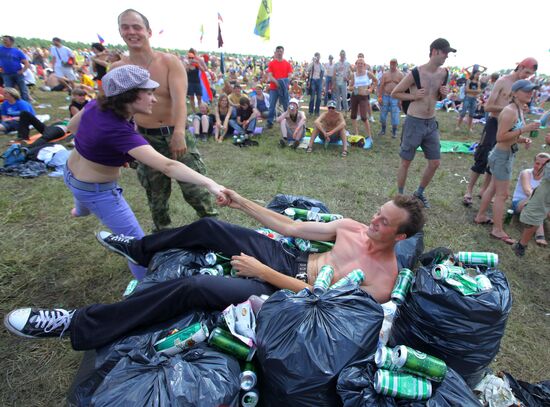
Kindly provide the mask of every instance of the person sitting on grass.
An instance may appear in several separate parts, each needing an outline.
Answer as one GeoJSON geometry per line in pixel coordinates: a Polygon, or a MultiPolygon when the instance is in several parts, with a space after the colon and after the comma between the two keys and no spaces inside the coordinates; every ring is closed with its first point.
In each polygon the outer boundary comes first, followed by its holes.
{"type": "Polygon", "coordinates": [[[327,147],[329,142],[336,142],[341,139],[343,146],[341,156],[345,158],[348,154],[345,127],[346,123],[342,113],[336,110],[336,101],[332,100],[327,104],[328,110],[315,120],[314,127],[306,152],[310,154],[313,150],[314,139],[318,136],[325,142],[325,148],[327,147]]]}
{"type": "Polygon", "coordinates": [[[18,90],[10,87],[3,88],[4,100],[0,107],[1,118],[0,125],[0,130],[6,134],[19,129],[19,121],[21,112],[26,111],[34,115],[36,114],[32,106],[29,102],[22,100],[18,90]]]}
{"type": "Polygon", "coordinates": [[[195,137],[203,141],[207,141],[208,135],[212,134],[212,128],[214,121],[214,115],[209,113],[209,108],[207,104],[202,101],[199,107],[199,112],[193,116],[193,123],[194,133],[195,137]]]}
{"type": "MultiPolygon", "coordinates": [[[[515,214],[520,214],[534,191],[539,185],[543,176],[544,167],[550,159],[550,154],[542,152],[535,155],[533,168],[526,169],[520,172],[512,198],[512,208],[515,214]]],[[[537,245],[545,247],[549,244],[545,241],[544,224],[541,224],[537,229],[535,235],[535,241],[537,245]]],[[[550,211],[548,214],[548,218],[550,218],[550,211]]]]}
{"type": "Polygon", "coordinates": [[[240,134],[245,134],[252,135],[256,127],[257,118],[259,115],[259,111],[251,106],[250,101],[247,97],[243,96],[240,100],[239,106],[236,110],[236,119],[230,119],[230,123],[233,128],[240,134]]]}
{"type": "Polygon", "coordinates": [[[71,104],[69,105],[69,109],[70,117],[73,117],[85,107],[88,102],[87,98],[88,94],[84,89],[77,87],[71,92],[71,104]]]}
{"type": "MultiPolygon", "coordinates": [[[[541,183],[533,192],[523,209],[520,215],[520,222],[526,225],[522,233],[520,240],[512,246],[514,253],[519,257],[524,256],[528,243],[537,232],[550,212],[550,157],[547,153],[545,161],[541,163],[541,167],[538,169],[537,174],[542,174],[541,183]]],[[[550,144],[550,133],[545,136],[545,143],[550,144]]]]}
{"type": "Polygon", "coordinates": [[[277,122],[279,122],[282,136],[280,142],[281,147],[286,147],[290,141],[292,148],[296,149],[300,144],[301,139],[305,136],[305,131],[306,117],[305,113],[299,110],[299,103],[296,98],[292,98],[289,102],[289,105],[287,110],[277,117],[277,122]]]}
{"type": "Polygon", "coordinates": [[[203,218],[187,226],[165,230],[139,239],[100,231],[96,237],[104,247],[146,267],[155,253],[173,248],[214,250],[231,257],[231,264],[237,271],[237,278],[208,275],[193,275],[162,282],[115,303],[90,305],[76,309],[55,309],[21,308],[12,311],[5,316],[4,323],[9,332],[22,338],[33,338],[69,336],[74,350],[93,349],[110,343],[137,328],[144,328],[170,319],[190,310],[200,311],[221,311],[231,304],[237,304],[247,300],[252,295],[270,295],[280,288],[297,292],[314,284],[321,267],[329,264],[335,271],[331,284],[339,280],[355,269],[362,269],[366,277],[359,287],[380,303],[388,302],[399,271],[394,245],[420,231],[425,223],[422,205],[419,200],[411,196],[398,195],[382,205],[372,217],[368,225],[347,218],[326,223],[298,222],[254,203],[227,188],[223,192],[229,197],[229,206],[243,212],[267,227],[285,235],[314,240],[335,241],[334,247],[329,252],[308,254],[295,248],[285,247],[278,242],[253,230],[211,218],[203,218]]]}
{"type": "Polygon", "coordinates": [[[215,110],[214,137],[215,140],[219,143],[221,143],[227,134],[232,134],[233,128],[229,125],[229,121],[232,115],[233,109],[229,103],[228,95],[222,93],[219,97],[215,110]]]}
{"type": "MultiPolygon", "coordinates": [[[[157,101],[152,91],[160,85],[150,79],[148,71],[136,65],[125,65],[112,70],[103,77],[104,96],[88,103],[84,109],[71,119],[68,128],[75,135],[75,147],[68,160],[65,169],[65,183],[74,196],[75,207],[71,211],[71,215],[75,217],[86,216],[92,213],[106,226],[110,228],[113,232],[135,237],[145,236],[133,212],[123,197],[117,182],[120,175],[120,169],[135,159],[177,180],[206,187],[212,194],[216,195],[219,203],[227,201],[220,185],[177,161],[167,158],[155,150],[137,131],[132,117],[136,114],[152,114],[153,104],[157,101]]],[[[135,277],[139,280],[145,275],[146,269],[131,264],[130,268],[135,277]]]]}

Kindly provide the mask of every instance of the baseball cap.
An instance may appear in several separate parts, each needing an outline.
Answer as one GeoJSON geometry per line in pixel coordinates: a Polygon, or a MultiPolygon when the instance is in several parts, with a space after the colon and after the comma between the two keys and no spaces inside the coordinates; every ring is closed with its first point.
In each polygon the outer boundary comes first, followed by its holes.
{"type": "Polygon", "coordinates": [[[456,49],[452,48],[447,40],[443,38],[438,38],[431,43],[430,48],[431,49],[436,49],[441,50],[445,52],[456,52],[456,49]]]}
{"type": "Polygon", "coordinates": [[[135,65],[126,65],[110,70],[102,79],[102,84],[104,92],[107,97],[116,96],[132,89],[154,89],[159,87],[158,83],[150,79],[150,73],[145,69],[135,65]]]}
{"type": "Polygon", "coordinates": [[[521,90],[527,92],[529,92],[535,89],[539,88],[539,86],[525,79],[523,79],[516,81],[512,86],[512,92],[515,92],[521,90]]]}
{"type": "Polygon", "coordinates": [[[328,108],[333,107],[331,108],[336,108],[336,101],[332,100],[330,100],[327,105],[328,108]]]}
{"type": "Polygon", "coordinates": [[[538,68],[538,62],[535,58],[529,57],[525,58],[525,59],[518,63],[518,66],[521,66],[526,68],[535,70],[535,72],[538,68]]]}

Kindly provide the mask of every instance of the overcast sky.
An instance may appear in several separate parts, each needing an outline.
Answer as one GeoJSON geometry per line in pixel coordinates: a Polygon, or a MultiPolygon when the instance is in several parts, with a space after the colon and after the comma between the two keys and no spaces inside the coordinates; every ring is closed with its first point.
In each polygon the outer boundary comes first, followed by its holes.
{"type": "Polygon", "coordinates": [[[276,45],[285,46],[285,57],[301,60],[310,59],[315,51],[319,51],[324,62],[330,53],[336,57],[341,49],[345,49],[350,60],[354,61],[358,52],[364,52],[367,62],[372,65],[387,63],[394,56],[400,61],[418,64],[427,62],[430,42],[439,37],[445,37],[458,52],[447,60],[449,65],[468,66],[477,63],[488,67],[489,71],[510,68],[527,56],[535,57],[539,63],[539,72],[550,74],[550,0],[540,0],[507,3],[500,0],[458,1],[426,0],[410,0],[362,1],[340,0],[324,1],[272,0],[271,39],[267,42],[253,34],[260,0],[208,0],[171,2],[163,0],[152,1],[134,0],[105,1],[97,0],[87,5],[75,1],[57,0],[53,3],[26,3],[33,10],[18,17],[2,18],[2,34],[26,37],[50,38],[56,36],[69,40],[95,42],[97,32],[109,43],[122,43],[117,30],[116,16],[127,7],[137,9],[149,18],[153,31],[152,46],[185,49],[192,47],[204,50],[217,50],[217,12],[223,17],[222,32],[225,44],[223,50],[227,52],[250,53],[271,56],[276,45]],[[201,23],[205,32],[203,42],[199,43],[201,23]]]}

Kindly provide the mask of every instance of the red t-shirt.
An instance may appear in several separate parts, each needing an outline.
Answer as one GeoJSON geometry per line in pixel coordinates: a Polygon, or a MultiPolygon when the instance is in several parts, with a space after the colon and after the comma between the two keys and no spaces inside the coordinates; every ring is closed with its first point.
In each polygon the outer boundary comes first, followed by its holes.
{"type": "MultiPolygon", "coordinates": [[[[270,72],[275,79],[279,79],[288,78],[289,74],[293,71],[291,64],[287,60],[283,60],[279,61],[274,58],[268,65],[268,72],[270,72]]],[[[274,90],[278,88],[274,83],[270,82],[270,90],[274,90]]]]}

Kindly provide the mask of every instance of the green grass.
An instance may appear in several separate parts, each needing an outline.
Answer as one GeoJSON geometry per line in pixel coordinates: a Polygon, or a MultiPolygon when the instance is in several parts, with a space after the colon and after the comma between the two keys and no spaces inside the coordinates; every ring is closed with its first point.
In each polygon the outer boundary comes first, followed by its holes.
{"type": "MultiPolygon", "coordinates": [[[[95,241],[94,232],[102,228],[95,218],[70,219],[69,214],[73,199],[61,180],[43,176],[36,179],[0,177],[0,233],[0,311],[2,315],[14,308],[28,305],[74,307],[91,303],[118,301],[131,276],[123,259],[107,252],[95,241]]],[[[265,204],[279,192],[311,196],[324,201],[332,211],[367,223],[375,210],[395,193],[399,142],[388,137],[376,138],[372,150],[351,149],[346,160],[339,157],[339,149],[331,148],[327,151],[317,147],[312,154],[277,147],[278,132],[274,129],[261,136],[259,147],[239,149],[228,143],[200,143],[199,147],[212,178],[251,199],[265,204]]],[[[466,186],[460,179],[468,176],[472,155],[445,154],[442,159],[442,164],[426,192],[432,203],[426,227],[426,249],[443,246],[456,250],[494,251],[500,255],[502,269],[510,282],[514,303],[500,351],[492,367],[496,370],[506,370],[522,380],[536,381],[548,378],[550,331],[549,321],[548,278],[550,251],[531,244],[525,259],[516,259],[509,246],[489,238],[487,227],[473,225],[472,220],[480,201],[475,198],[473,208],[464,208],[460,202],[466,186]]],[[[0,357],[2,361],[0,399],[1,406],[61,406],[83,354],[71,350],[69,342],[55,339],[36,341],[21,340],[0,329],[0,357]]],[[[120,181],[125,190],[125,195],[145,230],[151,230],[152,225],[144,193],[133,170],[126,168],[120,181]]],[[[443,139],[476,141],[482,126],[476,125],[474,135],[453,132],[455,114],[440,112],[438,116],[443,139]]],[[[198,219],[183,199],[174,183],[171,205],[174,226],[185,224],[198,219]]],[[[39,109],[38,113],[49,113],[54,118],[62,118],[66,113],[58,107],[68,105],[65,95],[36,93],[38,103],[52,103],[51,109],[39,109]]],[[[520,150],[515,166],[514,177],[532,162],[533,155],[542,148],[543,137],[538,137],[529,151],[520,150]]],[[[407,187],[410,192],[417,186],[425,164],[421,153],[411,165],[407,187]]],[[[238,211],[221,209],[221,219],[247,226],[258,226],[238,211]]],[[[516,220],[505,229],[515,238],[519,237],[520,227],[516,220]]],[[[0,136],[3,149],[10,137],[0,136]]],[[[374,135],[379,131],[379,124],[374,124],[374,135]]]]}

